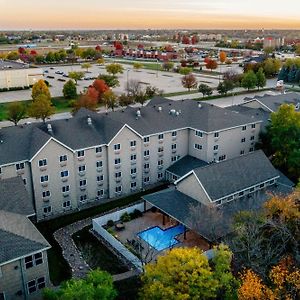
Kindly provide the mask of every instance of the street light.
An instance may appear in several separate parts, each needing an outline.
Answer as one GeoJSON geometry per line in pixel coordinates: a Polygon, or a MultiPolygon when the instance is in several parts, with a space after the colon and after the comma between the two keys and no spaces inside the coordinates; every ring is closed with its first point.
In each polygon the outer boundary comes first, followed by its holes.
{"type": "Polygon", "coordinates": [[[126,69],[127,77],[127,91],[128,93],[129,85],[129,73],[130,69],[126,69]]]}

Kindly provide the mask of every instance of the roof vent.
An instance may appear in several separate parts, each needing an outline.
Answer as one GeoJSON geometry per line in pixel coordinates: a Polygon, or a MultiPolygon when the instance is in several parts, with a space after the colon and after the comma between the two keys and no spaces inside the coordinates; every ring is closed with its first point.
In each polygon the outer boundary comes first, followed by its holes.
{"type": "Polygon", "coordinates": [[[141,117],[141,112],[139,108],[136,113],[136,117],[139,118],[141,117]]]}
{"type": "Polygon", "coordinates": [[[177,110],[176,115],[177,116],[181,115],[180,114],[177,110]]]}
{"type": "Polygon", "coordinates": [[[53,133],[52,126],[51,124],[47,124],[47,129],[49,134],[50,133],[51,135],[52,131],[53,133]]]}
{"type": "Polygon", "coordinates": [[[91,117],[88,116],[87,120],[87,124],[91,126],[92,125],[92,121],[91,117]]]}
{"type": "Polygon", "coordinates": [[[295,105],[295,109],[298,110],[300,109],[300,102],[299,102],[295,105]]]}
{"type": "Polygon", "coordinates": [[[172,115],[176,115],[176,110],[175,109],[171,109],[169,113],[172,115]]]}
{"type": "Polygon", "coordinates": [[[198,103],[198,108],[201,109],[202,108],[202,104],[200,103],[198,103]]]}
{"type": "Polygon", "coordinates": [[[162,111],[162,107],[160,105],[158,108],[158,112],[161,112],[162,111]]]}

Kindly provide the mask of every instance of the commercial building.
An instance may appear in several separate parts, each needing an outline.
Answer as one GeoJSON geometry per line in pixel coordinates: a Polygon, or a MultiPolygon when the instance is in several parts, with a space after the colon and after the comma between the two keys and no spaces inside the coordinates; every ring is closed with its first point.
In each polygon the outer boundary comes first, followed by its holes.
{"type": "Polygon", "coordinates": [[[22,62],[9,61],[5,60],[0,60],[0,89],[6,89],[8,90],[14,88],[24,88],[32,86],[36,82],[41,79],[43,79],[43,70],[39,68],[29,68],[29,65],[22,62]]]}

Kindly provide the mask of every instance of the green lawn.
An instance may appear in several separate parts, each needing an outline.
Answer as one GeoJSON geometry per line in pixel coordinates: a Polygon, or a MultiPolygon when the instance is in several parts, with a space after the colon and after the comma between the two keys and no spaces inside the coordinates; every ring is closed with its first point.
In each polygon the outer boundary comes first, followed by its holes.
{"type": "Polygon", "coordinates": [[[77,221],[103,213],[119,207],[122,207],[135,202],[139,200],[141,197],[143,195],[155,192],[163,189],[167,187],[167,184],[162,184],[160,186],[144,192],[139,193],[123,198],[111,201],[91,208],[67,215],[59,217],[55,219],[39,223],[37,225],[38,230],[40,231],[52,246],[48,253],[49,268],[51,281],[55,285],[59,285],[63,281],[69,279],[71,276],[71,272],[68,265],[64,259],[62,255],[61,249],[53,237],[53,233],[60,228],[61,228],[77,221]]]}

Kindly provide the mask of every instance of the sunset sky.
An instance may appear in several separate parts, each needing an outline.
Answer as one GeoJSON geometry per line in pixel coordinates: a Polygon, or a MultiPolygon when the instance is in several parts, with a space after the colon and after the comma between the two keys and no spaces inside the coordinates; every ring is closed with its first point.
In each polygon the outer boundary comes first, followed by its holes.
{"type": "Polygon", "coordinates": [[[217,0],[114,0],[110,1],[102,0],[28,0],[24,1],[18,0],[0,0],[0,29],[117,29],[164,28],[232,29],[239,28],[266,28],[300,29],[300,0],[217,0]]]}

